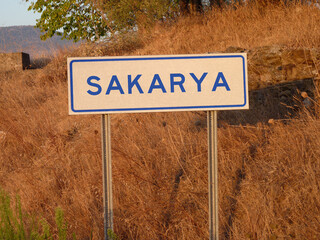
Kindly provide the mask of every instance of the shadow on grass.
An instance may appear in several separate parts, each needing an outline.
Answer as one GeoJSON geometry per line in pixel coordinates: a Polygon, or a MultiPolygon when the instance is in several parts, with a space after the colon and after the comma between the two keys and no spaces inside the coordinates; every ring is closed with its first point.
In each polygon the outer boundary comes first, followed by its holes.
{"type": "Polygon", "coordinates": [[[41,57],[39,58],[31,59],[30,61],[30,65],[28,69],[39,69],[43,68],[49,64],[52,59],[53,58],[47,57],[41,57]]]}

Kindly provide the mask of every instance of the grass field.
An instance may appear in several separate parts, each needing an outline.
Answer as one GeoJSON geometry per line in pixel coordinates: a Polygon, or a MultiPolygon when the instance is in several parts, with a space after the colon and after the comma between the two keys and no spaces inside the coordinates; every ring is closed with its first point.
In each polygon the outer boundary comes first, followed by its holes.
{"type": "MultiPolygon", "coordinates": [[[[203,16],[195,16],[178,19],[175,23],[157,25],[148,33],[129,35],[115,40],[107,46],[84,45],[72,52],[60,51],[45,68],[20,72],[4,72],[0,76],[0,186],[13,196],[19,194],[23,210],[39,218],[45,218],[51,227],[55,227],[55,209],[59,206],[63,209],[68,226],[69,238],[74,232],[78,239],[103,239],[102,177],[101,162],[100,115],[68,116],[68,106],[66,56],[84,56],[201,53],[221,51],[230,46],[236,46],[248,49],[268,45],[281,45],[287,48],[320,48],[320,9],[294,4],[289,6],[268,6],[263,8],[257,5],[228,8],[221,11],[215,10],[203,16]]],[[[316,110],[312,114],[303,108],[298,117],[289,121],[277,121],[272,124],[259,123],[255,125],[238,126],[224,125],[219,128],[219,227],[221,239],[320,239],[320,136],[319,102],[315,99],[316,110]]],[[[121,114],[111,116],[112,141],[114,213],[115,232],[120,239],[182,239],[189,240],[208,239],[207,144],[207,126],[197,124],[204,119],[204,113],[190,112],[179,113],[121,114]]]]}

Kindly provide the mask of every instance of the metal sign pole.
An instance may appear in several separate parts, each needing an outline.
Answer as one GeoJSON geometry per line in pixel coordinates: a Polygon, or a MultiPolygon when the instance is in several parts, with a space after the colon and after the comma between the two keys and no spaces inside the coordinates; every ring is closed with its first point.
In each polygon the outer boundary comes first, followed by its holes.
{"type": "Polygon", "coordinates": [[[218,163],[217,140],[217,111],[207,111],[208,144],[208,179],[209,201],[209,240],[219,240],[219,232],[218,225],[219,227],[218,218],[218,163]]]}
{"type": "Polygon", "coordinates": [[[109,240],[108,233],[109,229],[113,231],[113,215],[112,192],[112,172],[111,149],[111,143],[110,118],[109,114],[102,114],[101,122],[102,130],[102,159],[103,181],[103,195],[104,217],[104,232],[105,240],[109,240]]]}

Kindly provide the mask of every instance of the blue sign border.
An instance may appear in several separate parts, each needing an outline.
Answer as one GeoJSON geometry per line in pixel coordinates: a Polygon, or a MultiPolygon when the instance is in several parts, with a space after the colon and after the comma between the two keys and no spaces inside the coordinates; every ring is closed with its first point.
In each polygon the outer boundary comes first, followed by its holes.
{"type": "Polygon", "coordinates": [[[69,64],[70,74],[70,96],[71,110],[76,113],[80,113],[103,112],[135,112],[139,111],[140,112],[157,111],[157,110],[161,111],[170,110],[170,111],[175,110],[191,110],[195,109],[199,110],[202,109],[204,110],[209,109],[233,108],[237,108],[244,107],[247,103],[247,97],[246,74],[246,65],[245,58],[241,55],[216,55],[210,56],[206,55],[207,56],[175,56],[169,57],[171,56],[157,57],[149,57],[117,58],[108,58],[86,59],[77,59],[71,60],[69,64]],[[108,109],[92,109],[78,110],[74,109],[73,83],[73,68],[72,64],[78,62],[102,62],[123,61],[127,61],[160,60],[168,60],[191,59],[210,59],[212,58],[242,58],[243,66],[243,74],[244,96],[244,103],[237,105],[221,105],[199,106],[189,106],[169,107],[135,108],[130,108],[108,109]]]}

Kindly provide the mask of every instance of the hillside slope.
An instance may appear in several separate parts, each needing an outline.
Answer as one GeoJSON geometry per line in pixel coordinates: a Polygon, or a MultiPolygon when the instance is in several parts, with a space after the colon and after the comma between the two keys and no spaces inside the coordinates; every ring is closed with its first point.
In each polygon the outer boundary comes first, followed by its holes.
{"type": "MultiPolygon", "coordinates": [[[[93,56],[196,53],[224,51],[229,47],[234,46],[246,49],[253,54],[259,47],[268,46],[272,49],[298,49],[309,50],[314,48],[316,53],[320,48],[320,10],[306,6],[294,5],[286,7],[267,7],[262,10],[257,7],[242,7],[209,13],[204,17],[196,16],[180,19],[175,23],[158,25],[147,35],[129,35],[114,40],[107,45],[83,45],[75,51],[62,51],[44,68],[20,73],[10,72],[0,73],[0,186],[13,195],[20,194],[23,209],[39,218],[44,218],[54,227],[54,209],[61,205],[67,219],[70,240],[74,231],[78,239],[103,239],[102,176],[100,130],[100,115],[68,116],[66,56],[93,56]]],[[[219,142],[219,227],[221,239],[320,239],[320,147],[320,132],[319,91],[315,90],[314,109],[301,108],[296,111],[295,118],[251,125],[237,125],[221,124],[218,132],[219,142]]],[[[180,239],[189,240],[208,239],[207,132],[204,112],[181,112],[177,113],[123,114],[111,116],[112,140],[114,215],[115,233],[122,239],[180,239]]],[[[262,73],[275,66],[263,62],[254,66],[258,78],[251,78],[258,82],[262,73]]],[[[319,78],[319,59],[315,58],[311,64],[313,71],[311,77],[319,78]]]]}

